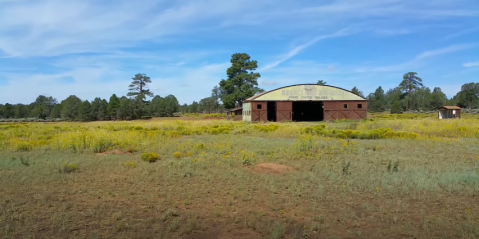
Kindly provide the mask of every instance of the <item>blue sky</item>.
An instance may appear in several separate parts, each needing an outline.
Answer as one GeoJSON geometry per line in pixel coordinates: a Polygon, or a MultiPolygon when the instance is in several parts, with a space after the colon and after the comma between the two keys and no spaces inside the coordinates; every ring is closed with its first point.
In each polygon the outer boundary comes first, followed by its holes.
{"type": "Polygon", "coordinates": [[[98,96],[107,99],[113,94],[125,95],[132,77],[137,73],[145,73],[152,78],[151,90],[162,97],[172,93],[183,104],[209,96],[212,88],[225,78],[231,55],[235,53],[247,53],[258,62],[259,86],[267,90],[293,84],[312,83],[323,80],[332,85],[348,89],[356,86],[367,95],[381,85],[385,90],[397,86],[405,72],[416,71],[427,87],[439,86],[451,98],[464,83],[479,82],[479,0],[452,0],[430,1],[404,0],[327,0],[323,1],[267,0],[179,0],[175,1],[153,0],[118,0],[112,1],[90,0],[0,0],[0,103],[30,103],[40,94],[56,97],[60,101],[72,94],[89,101],[98,96]]]}

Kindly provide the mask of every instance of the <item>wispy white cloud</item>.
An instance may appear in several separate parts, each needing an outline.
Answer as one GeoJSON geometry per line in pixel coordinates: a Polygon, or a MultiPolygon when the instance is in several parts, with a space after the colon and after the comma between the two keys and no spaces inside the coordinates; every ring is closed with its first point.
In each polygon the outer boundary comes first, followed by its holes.
{"type": "Polygon", "coordinates": [[[332,34],[319,36],[307,42],[292,49],[278,59],[270,63],[268,63],[263,67],[259,70],[262,71],[266,71],[277,66],[293,57],[305,49],[309,47],[322,40],[328,39],[329,38],[333,38],[347,36],[353,34],[358,31],[350,28],[344,28],[332,34]]]}
{"type": "Polygon", "coordinates": [[[373,31],[377,33],[377,34],[382,35],[389,36],[404,35],[412,33],[412,31],[407,29],[378,29],[373,31]]]}
{"type": "MultiPolygon", "coordinates": [[[[138,72],[129,70],[121,70],[110,65],[105,65],[101,67],[92,67],[74,68],[56,73],[52,73],[28,74],[15,72],[0,75],[8,81],[6,85],[0,87],[0,102],[9,102],[28,103],[33,101],[39,93],[51,95],[60,100],[64,99],[70,95],[75,95],[84,100],[92,100],[96,97],[108,98],[111,94],[126,95],[127,91],[127,87],[131,81],[131,77],[138,72]],[[11,94],[20,88],[25,88],[22,94],[21,100],[18,100],[18,94],[11,94]],[[64,85],[64,79],[68,79],[69,83],[64,85]]],[[[197,67],[189,67],[184,65],[178,66],[159,66],[149,71],[147,75],[151,77],[152,82],[150,86],[154,93],[162,96],[170,94],[177,96],[180,103],[191,103],[194,99],[196,101],[209,95],[213,87],[218,84],[219,80],[226,75],[225,69],[229,66],[230,63],[221,63],[217,64],[209,64],[197,67]]]]}
{"type": "Polygon", "coordinates": [[[449,40],[461,36],[473,33],[479,31],[479,27],[471,27],[473,28],[468,28],[445,36],[444,39],[445,40],[449,40]]]}
{"type": "Polygon", "coordinates": [[[415,61],[440,55],[451,53],[463,50],[469,49],[475,46],[476,45],[470,44],[463,44],[459,45],[453,45],[439,49],[428,51],[422,53],[416,56],[417,57],[413,60],[415,61]]]}
{"type": "Polygon", "coordinates": [[[420,67],[424,65],[424,59],[431,58],[446,54],[452,53],[472,48],[478,45],[476,44],[459,44],[457,45],[453,45],[438,49],[426,51],[419,54],[413,59],[409,61],[402,63],[392,65],[372,67],[362,67],[356,68],[355,72],[381,72],[402,71],[407,70],[412,68],[416,68],[420,67]]]}
{"type": "MultiPolygon", "coordinates": [[[[134,73],[145,72],[154,79],[152,89],[158,89],[161,94],[175,94],[183,103],[203,98],[220,79],[225,77],[229,56],[236,51],[248,52],[265,67],[259,69],[263,76],[260,81],[263,85],[288,84],[314,82],[321,78],[336,85],[353,84],[357,72],[343,63],[350,54],[327,60],[335,61],[322,64],[315,62],[306,63],[298,61],[308,48],[326,39],[350,36],[356,33],[373,33],[372,38],[382,35],[392,37],[437,28],[454,20],[468,19],[472,21],[479,16],[476,0],[415,1],[411,0],[333,0],[326,2],[311,1],[235,0],[226,1],[214,0],[193,0],[171,1],[162,0],[114,1],[80,0],[0,0],[0,78],[9,83],[0,87],[0,102],[33,101],[13,93],[17,87],[28,85],[28,94],[34,97],[39,93],[50,93],[61,100],[68,94],[75,94],[86,99],[97,96],[108,97],[111,93],[124,94],[130,79],[134,73]],[[276,52],[295,40],[303,42],[283,52],[276,52]],[[72,79],[68,84],[64,84],[65,79],[72,79]],[[186,87],[176,87],[181,84],[186,87]]],[[[409,62],[389,66],[364,68],[366,74],[370,71],[387,72],[423,64],[426,59],[466,49],[465,45],[454,45],[447,48],[424,52],[409,62]]],[[[448,33],[469,27],[462,21],[449,29],[448,33]]],[[[468,33],[457,32],[451,39],[468,33]]]]}
{"type": "MultiPolygon", "coordinates": [[[[105,1],[81,0],[62,1],[58,0],[38,0],[8,1],[0,1],[0,34],[4,35],[0,40],[0,50],[11,56],[23,57],[36,56],[52,56],[65,54],[91,52],[108,52],[122,48],[134,46],[141,42],[188,41],[192,39],[184,36],[200,32],[215,33],[220,30],[232,35],[236,32],[228,30],[235,27],[247,26],[250,32],[256,32],[253,37],[266,37],[277,34],[273,29],[281,29],[282,34],[295,33],[307,29],[314,29],[320,32],[333,31],[341,26],[365,22],[371,26],[378,23],[370,19],[381,17],[380,23],[388,27],[387,23],[417,19],[432,18],[469,17],[479,16],[479,10],[466,7],[468,0],[461,5],[452,0],[423,2],[391,0],[378,1],[374,0],[357,1],[353,0],[336,0],[329,4],[304,3],[288,0],[278,3],[272,0],[257,1],[249,0],[235,0],[227,1],[205,0],[169,2],[165,1],[145,0],[134,1],[120,0],[112,2],[105,1]]],[[[382,30],[386,34],[404,34],[410,29],[382,30]]],[[[311,44],[322,39],[313,39],[311,44]]]]}
{"type": "Polygon", "coordinates": [[[469,63],[465,63],[464,62],[463,67],[467,68],[472,67],[479,67],[479,62],[467,62],[469,63]]]}

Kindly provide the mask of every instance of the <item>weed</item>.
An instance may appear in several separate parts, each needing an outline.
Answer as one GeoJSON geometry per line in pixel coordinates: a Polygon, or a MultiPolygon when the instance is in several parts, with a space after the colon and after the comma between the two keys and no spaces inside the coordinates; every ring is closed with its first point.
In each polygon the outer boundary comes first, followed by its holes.
{"type": "Polygon", "coordinates": [[[186,234],[190,234],[198,228],[198,216],[192,216],[188,218],[188,222],[187,223],[186,228],[184,228],[183,233],[186,234]]]}
{"type": "Polygon", "coordinates": [[[281,222],[277,221],[273,224],[272,229],[272,238],[275,239],[280,239],[284,236],[285,230],[281,224],[281,222]]]}
{"type": "Polygon", "coordinates": [[[175,217],[179,217],[179,215],[177,211],[173,209],[168,209],[163,215],[161,219],[165,222],[165,221],[169,221],[171,218],[175,217]]]}
{"type": "Polygon", "coordinates": [[[173,155],[173,157],[178,158],[178,159],[183,157],[186,155],[182,153],[177,151],[178,152],[174,152],[173,155]]]}
{"type": "Polygon", "coordinates": [[[140,151],[138,149],[132,146],[130,146],[125,150],[130,153],[134,153],[140,151]]]}
{"type": "Polygon", "coordinates": [[[109,140],[105,139],[99,139],[98,141],[94,143],[92,147],[93,147],[93,152],[97,153],[101,153],[105,152],[110,148],[114,146],[114,143],[109,140]]]}
{"type": "Polygon", "coordinates": [[[253,164],[254,158],[254,154],[252,153],[247,153],[247,152],[243,150],[241,153],[241,160],[243,165],[245,166],[249,166],[253,164]]]}
{"type": "Polygon", "coordinates": [[[343,175],[348,175],[352,173],[349,171],[350,163],[351,163],[349,160],[348,162],[344,162],[342,166],[342,171],[343,175]]]}
{"type": "Polygon", "coordinates": [[[154,162],[160,159],[159,155],[156,153],[144,153],[141,155],[141,159],[148,162],[154,162]]]}
{"type": "Polygon", "coordinates": [[[387,169],[388,172],[398,172],[399,170],[399,161],[395,161],[394,164],[391,160],[388,164],[387,169]]]}
{"type": "MultiPolygon", "coordinates": [[[[25,158],[23,156],[19,156],[21,157],[19,158],[22,165],[27,166],[31,165],[30,164],[28,158],[29,157],[25,158]]],[[[16,160],[16,157],[13,157],[12,160],[16,160]]]]}
{"type": "Polygon", "coordinates": [[[136,164],[134,162],[128,161],[123,164],[123,165],[128,168],[135,168],[136,166],[136,164]]]}
{"type": "Polygon", "coordinates": [[[168,232],[176,232],[179,228],[180,227],[179,222],[179,218],[175,218],[172,222],[168,228],[168,232]]]}
{"type": "Polygon", "coordinates": [[[69,173],[76,172],[79,168],[76,164],[72,163],[66,163],[68,164],[63,164],[61,168],[59,170],[60,173],[69,173]]]}

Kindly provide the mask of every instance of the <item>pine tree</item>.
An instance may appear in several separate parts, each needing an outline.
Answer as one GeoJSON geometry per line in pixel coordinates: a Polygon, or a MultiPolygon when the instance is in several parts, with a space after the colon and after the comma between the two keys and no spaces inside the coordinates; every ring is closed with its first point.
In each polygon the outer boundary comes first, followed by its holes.
{"type": "Polygon", "coordinates": [[[231,66],[227,70],[227,80],[221,80],[219,84],[222,94],[221,98],[223,103],[226,108],[230,109],[242,104],[242,102],[248,98],[263,90],[258,88],[258,81],[257,81],[261,74],[253,72],[257,69],[257,61],[251,60],[249,55],[245,53],[237,53],[232,55],[231,60],[231,66]]]}
{"type": "Polygon", "coordinates": [[[390,113],[393,114],[401,114],[402,112],[402,108],[401,104],[399,100],[397,100],[392,103],[390,113]]]}
{"type": "Polygon", "coordinates": [[[114,93],[110,98],[109,103],[108,101],[107,111],[110,121],[112,116],[113,117],[116,119],[117,115],[117,111],[120,107],[120,101],[116,95],[114,93]]]}

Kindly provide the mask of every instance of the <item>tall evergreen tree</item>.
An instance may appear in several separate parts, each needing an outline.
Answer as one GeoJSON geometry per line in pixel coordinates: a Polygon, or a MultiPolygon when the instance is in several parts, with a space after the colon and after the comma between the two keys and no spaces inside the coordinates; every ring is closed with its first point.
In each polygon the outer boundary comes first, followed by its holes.
{"type": "Polygon", "coordinates": [[[211,97],[206,97],[208,98],[201,99],[198,104],[198,111],[200,112],[207,113],[211,113],[217,109],[218,109],[215,102],[215,99],[211,97]]]}
{"type": "Polygon", "coordinates": [[[373,94],[372,92],[368,97],[369,101],[370,99],[371,101],[369,104],[368,109],[373,112],[381,112],[385,111],[386,107],[386,100],[385,96],[384,91],[380,85],[373,94]]]}
{"type": "Polygon", "coordinates": [[[73,95],[72,95],[67,98],[61,102],[61,118],[63,119],[70,120],[74,120],[78,119],[80,104],[81,106],[82,102],[77,96],[73,95]]]}
{"type": "Polygon", "coordinates": [[[193,101],[191,105],[189,107],[189,112],[192,113],[196,113],[200,112],[198,110],[198,104],[199,106],[198,102],[194,101],[193,101]]]}
{"type": "Polygon", "coordinates": [[[458,94],[458,102],[459,106],[466,108],[473,109],[471,108],[479,107],[479,83],[468,83],[461,86],[461,90],[458,94]]]}
{"type": "Polygon", "coordinates": [[[214,86],[214,88],[212,90],[211,98],[214,103],[215,111],[218,112],[220,107],[221,95],[221,91],[219,87],[218,86],[214,86]]]}
{"type": "Polygon", "coordinates": [[[165,115],[169,117],[174,116],[174,113],[177,113],[179,109],[179,104],[177,98],[173,95],[169,95],[164,98],[165,103],[165,115]]]}
{"type": "Polygon", "coordinates": [[[399,100],[395,100],[392,104],[391,106],[390,113],[393,114],[401,114],[402,112],[402,108],[401,104],[399,100]]]}
{"type": "Polygon", "coordinates": [[[364,98],[363,92],[362,91],[358,91],[360,90],[355,86],[354,86],[351,91],[351,92],[364,98]]]}
{"type": "Polygon", "coordinates": [[[133,116],[132,114],[133,110],[132,112],[131,100],[124,96],[119,99],[119,107],[117,111],[117,118],[124,120],[130,118],[130,120],[133,116]]]}
{"type": "Polygon", "coordinates": [[[227,109],[233,108],[238,105],[242,105],[242,102],[246,99],[254,95],[262,89],[257,88],[258,84],[257,81],[261,74],[253,72],[257,69],[257,61],[251,60],[249,55],[245,53],[237,53],[232,55],[231,61],[231,66],[227,70],[227,78],[220,81],[219,85],[223,93],[221,98],[224,105],[227,109]]]}
{"type": "Polygon", "coordinates": [[[152,116],[159,117],[165,116],[164,115],[164,106],[163,102],[164,100],[161,96],[157,95],[152,99],[152,100],[149,105],[150,112],[152,116]]]}
{"type": "Polygon", "coordinates": [[[127,95],[127,96],[131,96],[136,100],[133,105],[134,106],[135,114],[139,119],[143,113],[144,107],[144,106],[140,104],[140,102],[144,103],[148,103],[146,100],[146,96],[153,97],[154,93],[149,90],[148,85],[151,81],[150,77],[149,77],[144,74],[136,74],[134,78],[132,78],[132,82],[129,86],[129,91],[127,95]]]}
{"type": "Polygon", "coordinates": [[[14,117],[17,118],[24,118],[28,117],[29,112],[28,111],[28,107],[26,105],[22,104],[17,104],[14,108],[14,117]]]}
{"type": "Polygon", "coordinates": [[[149,77],[144,74],[136,74],[134,78],[132,78],[132,82],[129,86],[129,91],[127,95],[127,96],[131,96],[135,98],[137,98],[145,102],[146,100],[146,96],[153,97],[153,92],[149,91],[148,84],[152,82],[151,81],[150,77],[149,77]]]}
{"type": "Polygon", "coordinates": [[[403,81],[400,83],[399,88],[405,93],[408,98],[407,99],[407,110],[411,110],[411,99],[410,94],[419,88],[423,86],[422,79],[418,77],[416,72],[408,72],[403,75],[403,81]]]}
{"type": "Polygon", "coordinates": [[[105,100],[107,99],[102,99],[100,103],[100,107],[98,113],[97,111],[97,116],[98,120],[105,120],[109,119],[108,114],[107,107],[108,109],[108,101],[105,100]]]}
{"type": "Polygon", "coordinates": [[[94,120],[94,119],[91,112],[91,104],[87,99],[80,104],[78,118],[76,119],[83,121],[89,121],[94,120]]]}
{"type": "Polygon", "coordinates": [[[9,118],[14,118],[14,109],[12,105],[8,103],[6,103],[3,108],[3,117],[8,119],[9,118]]]}
{"type": "Polygon", "coordinates": [[[326,81],[322,80],[318,80],[316,84],[319,85],[325,85],[328,83],[326,81]]]}
{"type": "Polygon", "coordinates": [[[42,119],[46,119],[49,115],[55,104],[57,104],[57,100],[52,97],[48,97],[41,95],[36,98],[34,105],[33,114],[37,117],[42,119]]]}
{"type": "Polygon", "coordinates": [[[111,117],[115,117],[115,119],[117,115],[117,111],[120,107],[120,102],[118,98],[114,93],[110,98],[108,103],[107,110],[108,115],[110,118],[111,120],[111,117]]]}
{"type": "Polygon", "coordinates": [[[53,108],[50,114],[50,118],[53,119],[61,118],[61,104],[56,104],[53,108]]]}
{"type": "Polygon", "coordinates": [[[429,109],[432,110],[436,110],[442,106],[443,106],[446,104],[447,100],[447,96],[442,92],[441,88],[437,87],[435,87],[432,92],[429,101],[429,109]]]}
{"type": "Polygon", "coordinates": [[[91,106],[90,115],[91,120],[99,120],[99,116],[101,105],[101,98],[97,97],[91,102],[91,106]]]}

